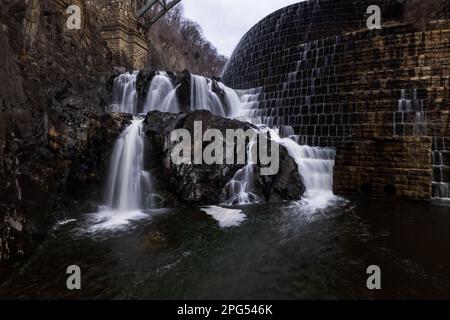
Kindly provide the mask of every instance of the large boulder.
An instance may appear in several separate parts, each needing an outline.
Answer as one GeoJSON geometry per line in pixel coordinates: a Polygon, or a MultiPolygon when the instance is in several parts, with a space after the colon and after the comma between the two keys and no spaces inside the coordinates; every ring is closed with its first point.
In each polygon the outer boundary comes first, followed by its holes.
{"type": "MultiPolygon", "coordinates": [[[[152,161],[149,161],[147,165],[154,168],[159,166],[159,170],[152,170],[161,174],[160,178],[171,185],[173,192],[177,194],[181,201],[190,204],[214,204],[221,203],[227,200],[223,189],[244,165],[234,164],[227,164],[224,158],[224,164],[175,164],[170,157],[177,143],[170,140],[172,131],[176,129],[186,129],[194,138],[194,125],[195,121],[201,121],[203,134],[207,129],[218,129],[225,138],[227,129],[241,129],[245,131],[249,129],[257,130],[252,124],[213,115],[208,111],[201,110],[183,114],[169,114],[158,112],[150,112],[144,122],[144,126],[148,143],[148,152],[151,156],[152,161]]],[[[305,191],[296,163],[284,147],[280,145],[280,170],[273,176],[262,176],[260,164],[255,164],[254,177],[255,188],[262,199],[268,202],[277,202],[285,200],[299,200],[305,191]]],[[[209,143],[203,143],[203,150],[207,147],[209,143]]],[[[225,149],[226,144],[224,140],[223,144],[225,149]]],[[[192,149],[194,142],[192,138],[192,149]]]]}

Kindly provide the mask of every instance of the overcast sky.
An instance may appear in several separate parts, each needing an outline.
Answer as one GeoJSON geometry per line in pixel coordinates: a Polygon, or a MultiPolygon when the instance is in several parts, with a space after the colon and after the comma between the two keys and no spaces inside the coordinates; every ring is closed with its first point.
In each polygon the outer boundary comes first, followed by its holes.
{"type": "Polygon", "coordinates": [[[185,11],[185,15],[190,19],[199,23],[203,30],[206,38],[213,43],[220,53],[229,57],[237,44],[242,37],[250,28],[267,15],[281,8],[294,3],[300,2],[300,0],[183,0],[185,11]]]}

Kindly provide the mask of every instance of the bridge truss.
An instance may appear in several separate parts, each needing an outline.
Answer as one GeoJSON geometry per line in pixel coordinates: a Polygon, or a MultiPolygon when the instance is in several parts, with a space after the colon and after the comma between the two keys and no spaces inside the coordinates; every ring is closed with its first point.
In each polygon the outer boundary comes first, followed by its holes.
{"type": "Polygon", "coordinates": [[[182,1],[180,0],[147,0],[145,4],[142,4],[142,0],[135,4],[136,12],[136,19],[139,21],[144,20],[143,24],[147,31],[160,19],[167,13],[176,5],[182,1]]]}

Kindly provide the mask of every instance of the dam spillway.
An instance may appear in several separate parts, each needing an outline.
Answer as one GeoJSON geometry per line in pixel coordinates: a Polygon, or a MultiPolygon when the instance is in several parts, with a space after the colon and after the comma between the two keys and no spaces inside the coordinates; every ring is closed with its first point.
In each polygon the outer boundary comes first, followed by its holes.
{"type": "Polygon", "coordinates": [[[441,20],[446,15],[436,15],[440,20],[430,20],[424,28],[404,21],[405,10],[410,10],[410,6],[402,6],[396,1],[364,1],[310,0],[291,5],[268,16],[251,29],[238,44],[223,73],[223,82],[230,87],[246,90],[258,88],[260,93],[257,105],[250,113],[270,125],[291,126],[304,143],[313,146],[337,148],[334,188],[340,194],[366,194],[372,196],[391,196],[418,199],[446,198],[449,181],[449,162],[438,154],[447,154],[442,145],[449,144],[450,20],[441,20]],[[382,30],[369,30],[366,25],[368,15],[366,11],[369,5],[380,5],[384,24],[382,30]],[[432,141],[440,141],[438,146],[432,141]]]}

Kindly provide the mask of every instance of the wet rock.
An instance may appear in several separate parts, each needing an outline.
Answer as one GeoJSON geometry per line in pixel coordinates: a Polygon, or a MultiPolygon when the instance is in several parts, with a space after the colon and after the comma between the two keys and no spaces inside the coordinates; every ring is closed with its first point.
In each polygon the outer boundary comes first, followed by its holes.
{"type": "Polygon", "coordinates": [[[293,158],[289,154],[286,148],[280,145],[280,162],[278,174],[271,176],[259,176],[259,183],[263,186],[263,191],[266,201],[271,202],[278,202],[288,200],[299,200],[301,196],[305,193],[306,189],[299,174],[298,166],[293,158]]]}
{"type": "Polygon", "coordinates": [[[75,199],[88,199],[94,186],[98,193],[99,186],[103,185],[103,180],[107,173],[109,162],[114,145],[118,137],[124,129],[132,121],[132,116],[128,114],[119,114],[121,113],[98,115],[90,112],[82,128],[73,135],[77,137],[75,148],[65,150],[70,163],[66,183],[66,191],[68,195],[75,199]]]}
{"type": "Polygon", "coordinates": [[[107,89],[109,93],[112,93],[112,91],[114,87],[114,82],[116,78],[123,74],[127,72],[126,68],[120,67],[114,67],[113,71],[109,77],[109,78],[107,82],[107,89]]]}
{"type": "Polygon", "coordinates": [[[177,76],[177,79],[175,83],[175,87],[179,86],[177,90],[177,96],[180,108],[182,112],[187,112],[190,110],[191,96],[191,75],[190,71],[186,70],[184,70],[181,74],[177,76]]]}
{"type": "Polygon", "coordinates": [[[225,114],[229,114],[229,108],[226,97],[226,94],[218,84],[217,80],[213,79],[208,80],[211,81],[212,81],[212,86],[211,84],[212,90],[219,98],[221,102],[221,103],[225,108],[224,110],[225,114]]]}
{"type": "Polygon", "coordinates": [[[136,81],[136,89],[138,96],[138,107],[137,105],[138,110],[143,110],[144,104],[147,97],[149,88],[153,79],[157,74],[157,71],[151,70],[141,70],[138,75],[136,81]]]}
{"type": "MultiPolygon", "coordinates": [[[[244,165],[228,165],[224,157],[223,164],[174,164],[171,160],[171,154],[177,143],[170,141],[171,132],[175,129],[186,129],[194,138],[194,125],[195,121],[201,121],[203,133],[208,129],[218,129],[226,138],[226,129],[241,129],[245,131],[249,129],[256,129],[252,124],[213,115],[208,111],[201,110],[184,114],[175,115],[158,112],[151,112],[147,115],[144,125],[149,145],[149,149],[154,160],[152,165],[160,168],[154,171],[163,173],[160,178],[165,179],[166,187],[173,193],[177,195],[180,201],[190,204],[216,204],[225,201],[223,191],[225,186],[244,165]]],[[[260,165],[257,166],[255,181],[258,185],[257,188],[264,199],[269,202],[276,202],[286,200],[295,200],[300,199],[305,190],[299,174],[297,165],[284,147],[280,146],[280,170],[275,176],[260,176],[260,165]]],[[[202,143],[204,148],[210,143],[202,143]]],[[[227,146],[223,141],[223,147],[227,146]]]]}
{"type": "MultiPolygon", "coordinates": [[[[109,138],[115,136],[114,126],[110,129],[102,128],[101,120],[91,115],[105,111],[109,98],[108,81],[112,76],[112,55],[101,36],[97,25],[86,19],[81,30],[68,32],[64,29],[67,19],[65,5],[59,1],[43,0],[26,1],[1,1],[0,6],[0,55],[2,59],[0,66],[0,150],[0,248],[0,266],[14,261],[30,252],[46,234],[51,224],[60,213],[80,206],[66,192],[69,181],[81,191],[80,181],[95,181],[89,168],[95,162],[98,169],[105,150],[109,147],[109,138]],[[95,136],[105,140],[94,147],[95,136]]],[[[82,4],[78,0],[72,4],[82,4]]],[[[86,12],[81,13],[87,18],[86,12]]]]}

